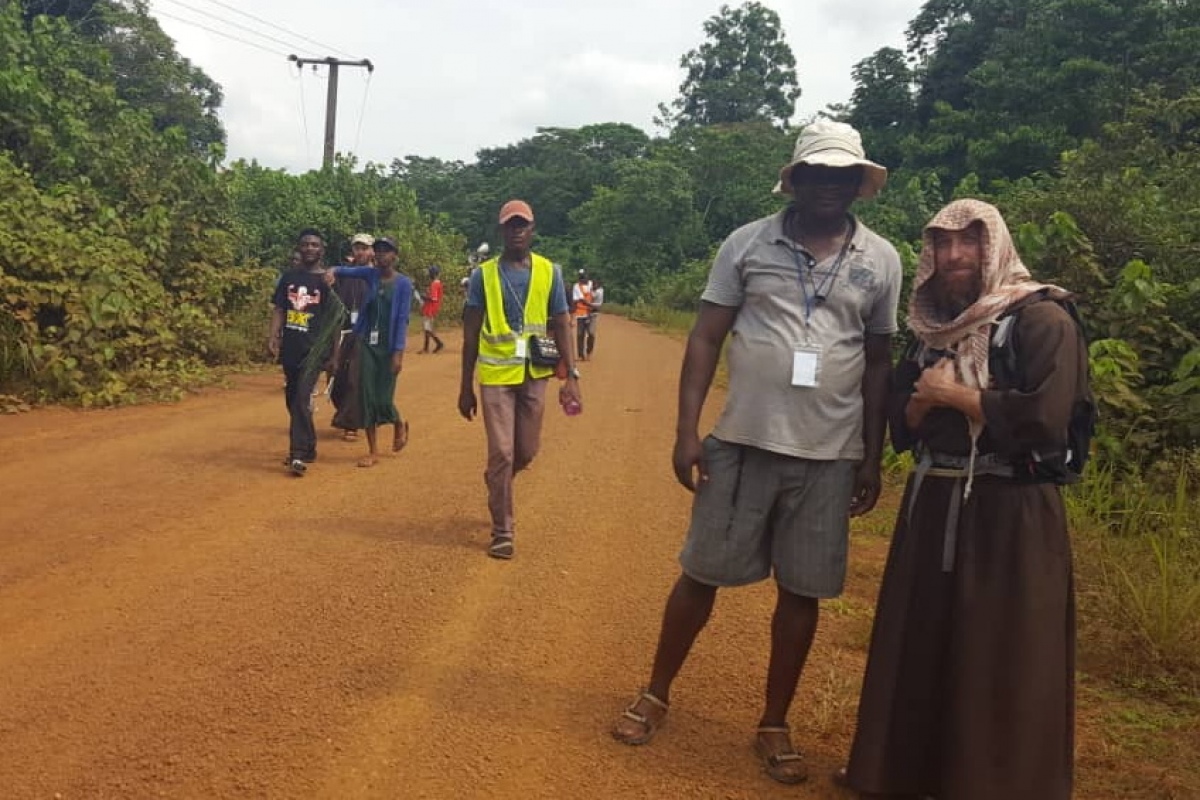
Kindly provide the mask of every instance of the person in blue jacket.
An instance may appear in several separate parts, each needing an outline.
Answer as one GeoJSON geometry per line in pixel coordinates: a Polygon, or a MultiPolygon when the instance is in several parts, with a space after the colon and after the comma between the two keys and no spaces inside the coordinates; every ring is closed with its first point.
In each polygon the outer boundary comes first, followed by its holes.
{"type": "Polygon", "coordinates": [[[329,281],[339,277],[365,279],[368,283],[367,300],[353,328],[361,346],[360,390],[362,401],[363,424],[367,437],[369,453],[357,463],[361,467],[372,467],[378,462],[377,427],[390,424],[394,428],[392,451],[399,452],[408,442],[409,424],[401,417],[394,400],[396,382],[402,368],[413,295],[413,284],[408,277],[395,270],[399,250],[393,238],[383,237],[374,241],[375,266],[358,267],[338,266],[329,271],[329,281]]]}

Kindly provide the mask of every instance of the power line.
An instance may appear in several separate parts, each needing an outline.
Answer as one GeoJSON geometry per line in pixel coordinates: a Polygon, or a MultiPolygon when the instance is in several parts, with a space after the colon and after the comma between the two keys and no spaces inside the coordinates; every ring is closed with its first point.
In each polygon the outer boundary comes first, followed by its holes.
{"type": "Polygon", "coordinates": [[[249,33],[260,38],[291,48],[295,48],[295,44],[262,32],[250,27],[215,15],[203,9],[199,9],[180,0],[165,0],[176,5],[214,21],[249,33]]]}
{"type": "Polygon", "coordinates": [[[335,48],[294,32],[277,24],[251,14],[219,0],[206,0],[209,2],[245,17],[269,26],[290,36],[313,45],[319,48],[351,58],[355,57],[343,50],[335,48]]]}
{"type": "Polygon", "coordinates": [[[354,149],[354,152],[357,153],[361,139],[361,133],[367,105],[367,101],[373,75],[373,71],[368,71],[365,83],[363,95],[360,108],[360,116],[357,127],[354,149]]]}
{"type": "Polygon", "coordinates": [[[268,53],[286,58],[287,54],[278,50],[272,49],[257,43],[246,40],[223,31],[218,30],[199,23],[158,10],[155,10],[155,16],[168,18],[184,24],[190,25],[197,28],[222,37],[241,43],[268,53]]]}
{"type": "Polygon", "coordinates": [[[297,64],[297,73],[294,79],[298,82],[300,110],[305,139],[306,157],[306,166],[311,157],[310,148],[310,138],[307,123],[307,117],[303,86],[303,67],[297,64]]]}

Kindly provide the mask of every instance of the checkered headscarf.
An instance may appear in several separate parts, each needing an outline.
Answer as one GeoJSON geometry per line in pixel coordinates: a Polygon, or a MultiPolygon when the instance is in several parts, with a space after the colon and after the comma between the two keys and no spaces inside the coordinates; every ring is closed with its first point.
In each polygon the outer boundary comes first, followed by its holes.
{"type": "Polygon", "coordinates": [[[992,325],[1014,304],[1037,292],[1045,290],[1050,298],[1061,299],[1070,295],[1060,287],[1035,282],[1017,253],[1010,232],[998,209],[982,200],[964,199],[952,202],[941,210],[924,229],[921,256],[909,305],[908,325],[927,348],[954,351],[958,380],[971,388],[984,389],[988,387],[988,352],[992,325]],[[977,221],[982,223],[982,275],[980,296],[973,304],[953,319],[947,320],[938,311],[931,281],[936,272],[933,236],[936,230],[962,231],[977,221]]]}

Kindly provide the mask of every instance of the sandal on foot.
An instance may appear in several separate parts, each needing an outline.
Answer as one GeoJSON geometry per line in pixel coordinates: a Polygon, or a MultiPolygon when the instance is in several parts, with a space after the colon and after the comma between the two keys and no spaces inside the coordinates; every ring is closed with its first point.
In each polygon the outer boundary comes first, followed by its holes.
{"type": "Polygon", "coordinates": [[[634,702],[624,710],[611,731],[613,738],[622,743],[633,746],[646,744],[652,739],[665,720],[670,705],[648,691],[643,691],[634,702]],[[644,704],[649,707],[643,712],[636,710],[644,704]]]}
{"type": "Polygon", "coordinates": [[[377,463],[377,457],[369,455],[358,460],[357,466],[361,468],[369,468],[375,466],[377,463]]]}
{"type": "Polygon", "coordinates": [[[493,536],[491,543],[488,549],[488,555],[493,558],[505,560],[513,558],[515,552],[514,549],[513,538],[510,536],[493,536]]]}
{"type": "Polygon", "coordinates": [[[353,430],[345,430],[341,439],[346,442],[358,442],[358,435],[357,431],[353,430]]]}
{"type": "Polygon", "coordinates": [[[754,746],[756,753],[762,762],[768,776],[777,782],[790,785],[804,782],[809,777],[803,763],[803,756],[796,751],[790,740],[790,729],[785,726],[762,726],[757,729],[754,746]],[[787,737],[785,749],[775,749],[764,742],[764,735],[780,735],[787,737]]]}

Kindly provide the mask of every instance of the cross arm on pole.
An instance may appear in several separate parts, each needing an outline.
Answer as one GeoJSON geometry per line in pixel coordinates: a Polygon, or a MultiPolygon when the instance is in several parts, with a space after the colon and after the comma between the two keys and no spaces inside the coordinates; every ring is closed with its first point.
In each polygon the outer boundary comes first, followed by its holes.
{"type": "Polygon", "coordinates": [[[332,57],[318,58],[305,58],[292,54],[287,58],[301,68],[306,65],[323,65],[329,68],[329,79],[328,84],[323,168],[328,169],[332,167],[334,156],[337,104],[337,96],[339,67],[344,66],[365,68],[369,73],[373,73],[374,67],[370,59],[352,60],[345,60],[332,57]]]}

